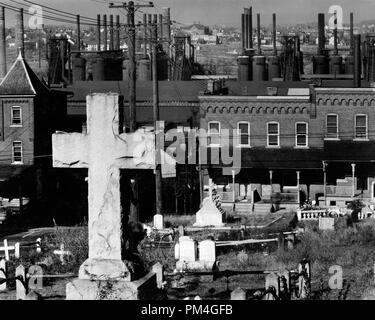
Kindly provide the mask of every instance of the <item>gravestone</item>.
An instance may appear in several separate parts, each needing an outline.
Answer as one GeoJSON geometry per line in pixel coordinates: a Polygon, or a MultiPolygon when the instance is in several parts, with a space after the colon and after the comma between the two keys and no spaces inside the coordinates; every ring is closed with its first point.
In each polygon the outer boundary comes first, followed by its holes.
{"type": "Polygon", "coordinates": [[[246,292],[241,288],[239,287],[237,288],[231,292],[231,299],[229,300],[246,300],[246,292]]]}
{"type": "Polygon", "coordinates": [[[224,210],[220,206],[220,204],[213,190],[214,186],[210,178],[209,192],[209,196],[204,199],[202,207],[196,214],[196,223],[193,225],[196,227],[209,227],[211,226],[216,227],[220,227],[224,226],[223,220],[225,215],[224,210]]]}
{"type": "Polygon", "coordinates": [[[199,243],[199,261],[204,262],[210,263],[214,263],[216,260],[216,246],[214,241],[210,240],[204,240],[199,243]]]}
{"type": "Polygon", "coordinates": [[[164,229],[164,225],[163,216],[160,214],[155,214],[153,220],[153,224],[154,228],[156,228],[158,230],[162,230],[164,229]]]}
{"type": "Polygon", "coordinates": [[[246,197],[246,186],[242,184],[240,186],[240,191],[239,196],[240,194],[241,199],[245,197],[246,197]]]}
{"type": "Polygon", "coordinates": [[[262,199],[270,199],[271,197],[272,189],[270,185],[262,185],[262,196],[261,194],[262,199]]]}
{"type": "Polygon", "coordinates": [[[53,166],[61,168],[88,168],[88,197],[89,217],[88,221],[89,243],[89,251],[88,258],[81,266],[79,270],[79,278],[68,284],[66,290],[67,300],[136,300],[157,286],[155,274],[151,272],[141,278],[130,271],[124,259],[125,245],[123,230],[128,227],[123,225],[120,186],[120,169],[155,169],[154,133],[137,132],[129,134],[120,133],[119,110],[120,96],[112,93],[104,94],[97,93],[87,96],[87,133],[57,133],[52,135],[53,149],[53,166]],[[108,289],[103,291],[103,287],[108,289]]]}
{"type": "Polygon", "coordinates": [[[334,230],[334,218],[324,217],[319,217],[319,230],[334,230]]]}
{"type": "Polygon", "coordinates": [[[193,262],[197,260],[197,244],[194,240],[189,237],[184,236],[179,238],[179,260],[182,261],[189,262],[193,262]]]}

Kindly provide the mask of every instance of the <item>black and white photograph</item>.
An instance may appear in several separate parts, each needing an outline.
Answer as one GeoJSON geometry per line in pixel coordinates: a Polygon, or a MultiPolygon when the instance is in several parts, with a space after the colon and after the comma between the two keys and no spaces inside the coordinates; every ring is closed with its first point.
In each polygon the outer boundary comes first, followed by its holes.
{"type": "Polygon", "coordinates": [[[234,318],[243,302],[245,312],[260,300],[274,300],[290,307],[303,301],[375,300],[375,0],[204,0],[136,0],[127,2],[106,0],[0,0],[0,305],[11,300],[138,301],[128,308],[135,319],[219,317],[234,318]]]}

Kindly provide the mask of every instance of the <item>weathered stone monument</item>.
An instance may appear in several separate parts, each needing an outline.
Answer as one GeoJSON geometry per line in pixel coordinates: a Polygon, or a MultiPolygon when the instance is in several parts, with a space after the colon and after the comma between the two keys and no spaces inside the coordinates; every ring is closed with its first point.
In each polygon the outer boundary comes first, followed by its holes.
{"type": "Polygon", "coordinates": [[[209,227],[211,226],[216,227],[220,227],[224,226],[224,222],[225,212],[221,207],[218,199],[214,195],[214,185],[210,178],[209,191],[209,196],[203,200],[203,204],[200,210],[196,214],[196,223],[193,225],[196,227],[209,227]]]}
{"type": "Polygon", "coordinates": [[[142,298],[151,289],[156,287],[156,280],[155,273],[151,272],[140,278],[130,271],[124,258],[125,244],[123,231],[126,227],[123,223],[120,188],[120,169],[154,169],[155,165],[154,152],[155,148],[153,133],[136,132],[131,134],[120,133],[119,112],[119,94],[98,94],[87,95],[87,133],[57,133],[53,135],[53,167],[70,168],[88,168],[88,197],[89,217],[88,221],[89,239],[89,257],[81,266],[79,272],[79,278],[68,284],[66,290],[68,300],[133,300],[142,298]]]}
{"type": "Polygon", "coordinates": [[[335,229],[334,225],[335,221],[335,219],[331,217],[319,217],[319,230],[333,230],[335,229]]]}

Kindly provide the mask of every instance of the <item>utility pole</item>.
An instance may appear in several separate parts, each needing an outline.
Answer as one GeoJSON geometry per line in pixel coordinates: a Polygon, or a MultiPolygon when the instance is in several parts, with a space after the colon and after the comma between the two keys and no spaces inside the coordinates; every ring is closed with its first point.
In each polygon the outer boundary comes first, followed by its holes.
{"type": "Polygon", "coordinates": [[[136,4],[135,5],[133,1],[129,1],[129,3],[125,3],[121,5],[115,5],[112,3],[109,4],[109,8],[121,8],[126,10],[127,12],[128,28],[127,32],[128,36],[128,42],[129,64],[129,115],[130,121],[129,126],[130,132],[134,132],[136,129],[136,64],[135,43],[136,33],[134,16],[136,11],[140,8],[149,7],[155,7],[151,1],[149,4],[136,4]]]}
{"type": "MultiPolygon", "coordinates": [[[[112,3],[109,4],[109,8],[119,8],[127,10],[127,32],[128,44],[129,66],[129,79],[128,83],[129,87],[129,132],[135,132],[137,128],[136,117],[136,59],[135,44],[136,36],[135,17],[135,13],[138,9],[142,8],[151,7],[155,7],[151,1],[147,4],[135,4],[134,1],[129,1],[128,3],[124,3],[120,5],[115,5],[112,3]]],[[[131,203],[130,214],[130,219],[134,221],[139,221],[138,206],[138,189],[136,185],[130,181],[131,188],[133,193],[133,198],[135,199],[135,203],[131,203]]],[[[137,180],[137,173],[135,173],[135,183],[137,180]]]]}
{"type": "Polygon", "coordinates": [[[152,49],[152,70],[153,92],[153,115],[154,119],[155,141],[155,178],[156,200],[156,214],[162,214],[162,186],[161,163],[160,165],[161,158],[160,156],[161,152],[160,148],[157,142],[158,131],[164,129],[164,126],[159,126],[160,115],[159,108],[159,87],[158,80],[157,61],[158,39],[157,16],[155,14],[152,29],[152,40],[153,44],[152,49]]]}

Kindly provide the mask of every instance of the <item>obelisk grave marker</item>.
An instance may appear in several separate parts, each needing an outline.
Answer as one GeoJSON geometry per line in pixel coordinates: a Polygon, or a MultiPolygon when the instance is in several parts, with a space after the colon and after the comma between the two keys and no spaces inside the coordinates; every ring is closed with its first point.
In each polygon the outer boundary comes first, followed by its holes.
{"type": "Polygon", "coordinates": [[[119,114],[119,94],[97,94],[87,95],[87,133],[59,133],[53,134],[53,167],[72,168],[88,168],[88,197],[89,217],[88,221],[89,239],[89,257],[81,266],[79,272],[79,279],[67,285],[67,299],[107,299],[136,299],[139,287],[146,284],[139,280],[133,281],[133,277],[122,258],[124,243],[123,239],[122,212],[120,192],[120,169],[155,169],[154,149],[154,133],[137,132],[130,134],[120,133],[119,114]],[[110,280],[113,289],[103,298],[100,289],[110,280]]]}

